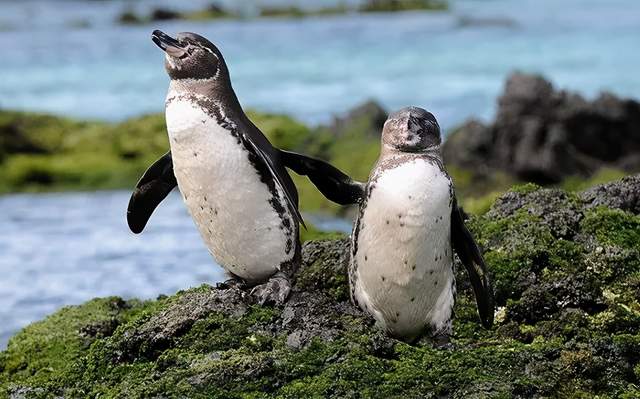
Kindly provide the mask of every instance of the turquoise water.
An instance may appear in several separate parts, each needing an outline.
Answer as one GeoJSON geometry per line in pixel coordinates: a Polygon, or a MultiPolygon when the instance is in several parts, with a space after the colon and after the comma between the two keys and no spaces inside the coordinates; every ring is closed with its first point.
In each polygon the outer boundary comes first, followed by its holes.
{"type": "Polygon", "coordinates": [[[0,107],[47,111],[74,116],[118,120],[135,115],[162,110],[167,81],[162,64],[162,55],[148,38],[152,29],[159,28],[169,32],[196,31],[212,39],[225,54],[237,93],[244,105],[266,111],[285,112],[312,123],[323,122],[370,97],[378,100],[391,109],[411,104],[429,108],[447,128],[471,116],[490,118],[506,75],[514,69],[545,74],[557,85],[593,97],[604,89],[623,96],[640,97],[640,2],[635,0],[469,0],[452,2],[451,12],[437,13],[414,12],[395,14],[338,16],[329,18],[279,19],[248,21],[187,22],[179,21],[132,27],[114,26],[113,20],[130,3],[142,10],[150,7],[151,1],[21,1],[0,3],[0,46],[3,55],[0,64],[0,107]],[[81,21],[90,27],[77,28],[81,21]]]}
{"type": "MultiPolygon", "coordinates": [[[[0,196],[0,331],[0,351],[4,348],[9,337],[24,326],[53,312],[62,306],[81,303],[92,298],[116,295],[124,297],[153,298],[161,294],[172,294],[181,289],[224,280],[223,271],[212,259],[202,241],[177,192],[172,193],[157,209],[143,233],[136,236],[128,230],[125,213],[130,193],[125,191],[105,191],[93,193],[73,193],[0,196]]],[[[350,232],[352,222],[340,219],[305,215],[305,219],[322,229],[350,232]]]]}
{"type": "MultiPolygon", "coordinates": [[[[515,69],[546,74],[557,86],[579,91],[591,98],[604,89],[623,96],[640,97],[640,0],[520,0],[454,1],[450,13],[405,13],[390,15],[354,15],[296,20],[276,19],[253,21],[177,22],[131,27],[113,25],[116,15],[130,6],[145,11],[153,5],[175,1],[0,1],[0,108],[50,111],[66,115],[114,120],[162,110],[167,82],[162,63],[162,54],[149,39],[151,29],[200,32],[219,45],[227,59],[238,96],[245,105],[265,111],[286,112],[310,123],[321,123],[371,97],[392,109],[412,104],[431,109],[445,127],[450,127],[470,116],[490,118],[507,73],[515,69]]],[[[129,192],[101,192],[94,193],[0,196],[0,350],[13,332],[64,305],[80,303],[95,296],[121,295],[148,298],[198,284],[223,279],[221,269],[213,263],[177,195],[172,195],[157,211],[144,234],[136,237],[127,230],[124,213],[129,192]]],[[[307,218],[320,227],[350,231],[349,221],[307,218]]],[[[231,5],[251,10],[252,2],[225,1],[231,5]]],[[[309,8],[326,2],[298,1],[309,8]]],[[[209,1],[199,0],[188,4],[196,9],[209,1]]]]}

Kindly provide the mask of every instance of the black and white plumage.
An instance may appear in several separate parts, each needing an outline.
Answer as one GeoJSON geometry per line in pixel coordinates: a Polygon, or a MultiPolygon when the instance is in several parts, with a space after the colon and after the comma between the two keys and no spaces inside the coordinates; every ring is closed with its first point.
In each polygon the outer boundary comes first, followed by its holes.
{"type": "Polygon", "coordinates": [[[166,119],[171,151],[154,163],[143,175],[131,197],[127,214],[128,223],[134,233],[142,232],[153,211],[175,186],[179,187],[186,205],[209,251],[232,278],[226,285],[233,285],[254,287],[252,293],[260,303],[283,303],[290,291],[290,279],[300,263],[299,223],[304,223],[298,209],[297,191],[281,159],[281,151],[273,147],[262,133],[248,118],[242,109],[232,88],[227,67],[219,50],[205,38],[192,33],[180,33],[176,39],[156,30],[151,39],[166,52],[165,66],[171,80],[166,101],[166,119]]]}
{"type": "Polygon", "coordinates": [[[392,335],[411,342],[428,330],[437,335],[447,335],[450,330],[455,294],[455,281],[453,255],[454,249],[468,272],[474,291],[482,324],[488,328],[492,326],[494,311],[493,295],[483,258],[472,236],[466,227],[456,201],[451,180],[444,167],[440,153],[440,133],[438,123],[431,113],[417,107],[408,107],[390,115],[383,128],[381,154],[366,185],[353,181],[347,176],[323,163],[315,163],[307,158],[289,160],[289,166],[299,174],[307,174],[326,197],[342,204],[359,203],[359,213],[353,229],[349,276],[352,300],[362,309],[371,314],[384,329],[392,335]]]}

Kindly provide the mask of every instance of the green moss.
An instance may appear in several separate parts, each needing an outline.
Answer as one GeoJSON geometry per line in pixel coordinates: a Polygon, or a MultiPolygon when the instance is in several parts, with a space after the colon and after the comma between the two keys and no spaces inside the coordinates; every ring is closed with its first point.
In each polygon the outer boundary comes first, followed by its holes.
{"type": "Polygon", "coordinates": [[[268,114],[261,113],[251,110],[248,114],[250,118],[261,130],[275,147],[286,150],[296,150],[302,148],[309,135],[310,131],[308,127],[290,117],[284,115],[268,114]]]}
{"type": "Polygon", "coordinates": [[[107,337],[120,325],[134,318],[146,309],[151,309],[155,306],[152,302],[127,301],[114,297],[101,299],[96,299],[79,306],[66,307],[40,322],[34,323],[27,327],[9,341],[7,349],[0,358],[0,393],[15,384],[20,384],[27,381],[31,384],[50,386],[54,387],[57,381],[67,381],[75,376],[74,364],[78,357],[88,349],[93,341],[107,337]]]}
{"type": "Polygon", "coordinates": [[[593,176],[587,178],[580,176],[567,177],[560,185],[564,190],[571,191],[581,191],[593,186],[610,182],[620,179],[628,174],[623,171],[612,168],[602,168],[596,172],[593,176]]]}
{"type": "Polygon", "coordinates": [[[393,12],[415,10],[419,10],[440,11],[448,9],[448,4],[446,1],[436,0],[368,0],[360,7],[360,11],[365,12],[393,12]]]}
{"type": "Polygon", "coordinates": [[[0,354],[0,395],[19,389],[33,397],[192,397],[196,398],[399,397],[505,398],[520,397],[635,397],[640,383],[640,266],[637,261],[638,216],[606,208],[586,209],[578,207],[571,196],[548,190],[519,190],[504,197],[517,203],[471,218],[469,225],[484,250],[485,259],[493,276],[499,306],[494,330],[481,329],[472,292],[460,267],[453,333],[449,347],[435,348],[428,338],[411,345],[387,338],[347,303],[349,297],[346,271],[348,240],[308,243],[291,302],[283,308],[256,307],[230,301],[224,292],[205,285],[148,303],[97,300],[61,311],[29,327],[11,340],[8,350],[0,354]],[[561,238],[555,228],[557,220],[545,216],[573,214],[580,213],[572,238],[561,238]]]}
{"type": "Polygon", "coordinates": [[[640,251],[640,217],[628,213],[621,210],[613,209],[609,209],[605,207],[599,207],[597,209],[587,212],[582,222],[582,226],[585,231],[597,237],[600,243],[607,245],[615,245],[624,248],[635,249],[640,251]]]}
{"type": "Polygon", "coordinates": [[[541,188],[540,187],[540,186],[534,183],[527,183],[523,184],[516,185],[510,190],[512,191],[521,194],[526,194],[531,193],[541,188]]]}
{"type": "MultiPolygon", "coordinates": [[[[0,193],[21,191],[26,192],[128,188],[133,187],[147,166],[169,149],[163,114],[146,115],[115,124],[101,122],[79,121],[47,115],[8,111],[0,111],[0,165],[4,172],[0,180],[0,193]]],[[[251,111],[248,115],[276,147],[304,153],[333,161],[347,172],[364,179],[376,158],[379,145],[377,138],[367,136],[361,129],[371,129],[365,117],[348,127],[349,133],[337,139],[327,130],[312,130],[289,116],[262,113],[251,111]]],[[[296,176],[292,174],[300,193],[300,202],[304,211],[340,212],[342,208],[326,200],[305,177],[296,176]]]]}
{"type": "Polygon", "coordinates": [[[232,12],[217,5],[213,4],[208,7],[203,9],[184,13],[180,13],[179,19],[189,20],[196,21],[203,21],[220,19],[235,18],[239,16],[232,12]]]}
{"type": "Polygon", "coordinates": [[[299,18],[315,16],[327,16],[344,14],[350,11],[345,5],[338,5],[334,7],[325,7],[314,9],[305,9],[295,6],[288,6],[280,7],[274,6],[262,7],[259,12],[259,17],[269,17],[292,18],[299,18]]]}
{"type": "Polygon", "coordinates": [[[319,229],[312,224],[306,221],[307,229],[301,226],[300,231],[300,241],[304,243],[304,242],[313,240],[317,240],[338,239],[345,237],[345,234],[340,232],[334,231],[324,231],[319,229]]]}
{"type": "Polygon", "coordinates": [[[495,191],[478,197],[464,197],[459,201],[459,206],[462,206],[465,212],[477,215],[481,215],[489,211],[489,210],[497,198],[501,196],[504,193],[499,191],[495,191]]]}

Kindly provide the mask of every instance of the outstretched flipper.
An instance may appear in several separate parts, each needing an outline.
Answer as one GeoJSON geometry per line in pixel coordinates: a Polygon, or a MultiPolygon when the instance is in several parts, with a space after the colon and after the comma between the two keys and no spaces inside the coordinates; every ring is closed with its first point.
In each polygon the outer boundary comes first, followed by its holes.
{"type": "Polygon", "coordinates": [[[365,184],[355,181],[335,167],[324,161],[293,152],[280,150],[281,161],[284,165],[300,175],[308,176],[311,181],[326,198],[341,205],[347,205],[359,203],[364,195],[365,184]]]}
{"type": "Polygon", "coordinates": [[[464,223],[462,212],[457,206],[457,202],[454,196],[451,219],[451,237],[453,247],[469,275],[470,280],[476,299],[479,315],[483,326],[488,329],[492,327],[494,316],[494,300],[493,291],[484,261],[479,249],[471,234],[464,223]]]}
{"type": "MultiPolygon", "coordinates": [[[[280,172],[276,166],[272,157],[265,153],[262,147],[248,136],[244,135],[244,139],[251,145],[253,149],[260,159],[266,166],[278,185],[282,188],[286,199],[291,209],[291,211],[295,219],[306,229],[306,225],[298,208],[297,195],[295,187],[288,176],[286,177],[290,183],[289,185],[281,173],[286,174],[286,171],[282,168],[282,172],[280,172]]],[[[256,127],[255,129],[262,134],[256,127]]]]}
{"type": "Polygon", "coordinates": [[[137,184],[131,196],[127,210],[127,220],[129,227],[132,232],[137,234],[141,232],[147,224],[148,220],[155,209],[177,185],[173,170],[173,166],[170,152],[167,152],[147,169],[137,184]]]}

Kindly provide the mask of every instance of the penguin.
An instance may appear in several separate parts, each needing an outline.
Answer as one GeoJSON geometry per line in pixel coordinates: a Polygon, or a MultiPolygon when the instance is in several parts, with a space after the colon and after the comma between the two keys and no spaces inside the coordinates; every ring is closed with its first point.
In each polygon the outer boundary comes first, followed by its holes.
{"type": "MultiPolygon", "coordinates": [[[[218,287],[250,288],[252,296],[261,304],[283,304],[290,293],[292,279],[301,259],[301,245],[299,239],[299,224],[305,225],[299,210],[297,190],[283,164],[281,151],[273,147],[264,135],[246,116],[232,87],[228,68],[220,50],[206,38],[193,33],[179,33],[175,39],[157,29],[152,35],[153,42],[165,52],[165,68],[170,78],[169,88],[165,104],[165,112],[170,150],[147,169],[133,191],[127,210],[127,220],[132,233],[141,233],[155,209],[174,188],[178,187],[188,210],[208,250],[230,277],[218,287]]],[[[290,153],[295,159],[304,160],[304,155],[290,153]]]]}
{"type": "Polygon", "coordinates": [[[359,205],[359,212],[353,228],[348,276],[352,301],[362,310],[372,315],[379,325],[391,335],[407,342],[412,342],[429,332],[438,340],[447,340],[450,334],[455,294],[454,250],[467,270],[476,299],[480,321],[485,328],[492,328],[494,313],[493,291],[482,255],[473,237],[465,225],[462,212],[457,203],[451,178],[445,169],[440,150],[441,139],[439,125],[433,114],[419,107],[406,107],[390,115],[383,125],[380,156],[366,184],[354,181],[347,176],[320,161],[299,157],[295,154],[285,154],[289,166],[297,173],[308,176],[323,194],[338,203],[359,205]]]}

